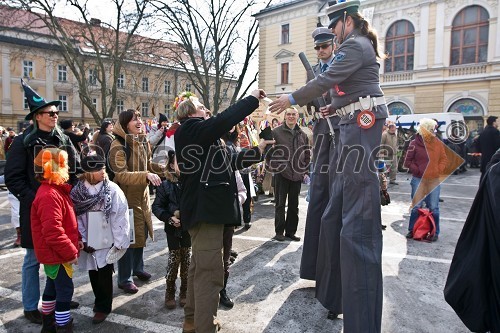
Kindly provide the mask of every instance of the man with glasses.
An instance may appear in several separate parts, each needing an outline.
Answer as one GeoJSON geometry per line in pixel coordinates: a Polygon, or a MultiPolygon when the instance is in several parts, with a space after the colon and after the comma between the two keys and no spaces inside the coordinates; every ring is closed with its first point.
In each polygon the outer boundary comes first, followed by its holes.
{"type": "Polygon", "coordinates": [[[301,184],[309,167],[310,159],[310,147],[307,136],[297,124],[298,116],[298,111],[292,107],[285,110],[285,120],[282,125],[273,130],[273,137],[276,143],[269,151],[266,156],[269,160],[269,166],[271,170],[275,175],[275,234],[274,239],[281,242],[287,238],[293,241],[300,241],[300,237],[295,236],[298,224],[298,206],[301,184]],[[285,219],[285,203],[288,196],[288,206],[285,219]]]}
{"type": "MultiPolygon", "coordinates": [[[[5,182],[10,192],[14,194],[20,202],[20,210],[21,246],[26,249],[22,270],[22,299],[24,310],[24,316],[32,323],[42,324],[42,317],[38,309],[38,303],[40,296],[39,269],[40,265],[35,255],[32,238],[30,213],[32,204],[40,184],[35,178],[35,170],[34,159],[40,150],[49,146],[58,147],[67,151],[70,170],[70,181],[76,182],[75,170],[79,163],[75,150],[68,138],[57,125],[59,111],[57,107],[61,101],[47,101],[39,95],[21,79],[22,85],[31,111],[24,119],[33,122],[23,133],[15,138],[10,148],[5,169],[5,182]]],[[[71,302],[73,308],[79,305],[75,302],[71,302]]]]}
{"type": "MultiPolygon", "coordinates": [[[[313,106],[316,122],[313,129],[313,170],[310,188],[310,197],[305,227],[304,242],[300,270],[300,278],[311,280],[321,281],[322,271],[322,265],[317,270],[318,247],[322,220],[329,220],[325,210],[330,198],[335,168],[338,156],[336,148],[339,140],[339,117],[326,118],[322,116],[320,104],[317,99],[308,104],[308,109],[313,106]],[[333,128],[332,134],[330,126],[333,128]]],[[[327,27],[318,27],[312,32],[312,36],[319,63],[313,66],[314,74],[317,76],[326,71],[333,61],[335,45],[334,41],[335,35],[327,27]]],[[[323,95],[325,104],[329,104],[331,99],[329,91],[323,95]]],[[[311,76],[308,81],[315,78],[311,76]]]]}

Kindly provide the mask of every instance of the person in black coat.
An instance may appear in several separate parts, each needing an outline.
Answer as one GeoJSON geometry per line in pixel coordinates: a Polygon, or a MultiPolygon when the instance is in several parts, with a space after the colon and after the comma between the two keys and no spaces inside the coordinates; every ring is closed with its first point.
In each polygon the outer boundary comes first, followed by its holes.
{"type": "Polygon", "coordinates": [[[481,164],[480,168],[481,174],[481,181],[483,176],[487,169],[486,168],[491,158],[500,147],[500,136],[497,121],[498,117],[494,116],[489,116],[487,119],[487,125],[483,131],[480,135],[477,140],[477,145],[481,154],[481,164]]]}
{"type": "Polygon", "coordinates": [[[100,128],[95,144],[95,149],[97,154],[107,159],[110,148],[112,142],[115,138],[113,134],[113,130],[114,126],[112,122],[108,121],[103,121],[100,128]]]}
{"type": "Polygon", "coordinates": [[[31,207],[40,184],[35,178],[35,166],[34,161],[35,157],[41,149],[50,146],[65,149],[68,154],[68,162],[70,169],[70,182],[75,184],[77,180],[75,172],[79,166],[79,159],[71,142],[57,125],[58,113],[57,107],[60,102],[56,101],[47,102],[26,84],[22,81],[23,88],[30,107],[30,112],[24,120],[33,120],[33,124],[28,127],[23,133],[15,138],[10,148],[5,168],[5,182],[10,192],[16,196],[20,203],[20,210],[21,246],[26,249],[22,270],[22,299],[24,310],[24,316],[33,323],[42,324],[42,318],[38,309],[38,302],[40,297],[39,276],[39,264],[35,255],[32,237],[30,216],[31,212],[31,207]]]}
{"type": "Polygon", "coordinates": [[[78,152],[79,153],[83,152],[82,151],[81,143],[88,139],[89,132],[89,128],[87,125],[84,129],[82,134],[81,135],[74,133],[74,127],[75,127],[72,120],[66,119],[68,120],[62,120],[60,123],[60,127],[64,130],[64,134],[67,135],[78,152]]]}
{"type": "Polygon", "coordinates": [[[188,269],[190,264],[191,256],[191,239],[188,231],[182,230],[182,226],[180,212],[180,204],[182,189],[182,185],[178,178],[179,176],[179,170],[175,158],[175,152],[171,150],[167,153],[168,159],[168,172],[166,173],[167,179],[163,181],[156,191],[156,196],[152,206],[153,214],[159,219],[165,223],[165,229],[167,242],[169,250],[166,279],[165,306],[169,309],[173,309],[176,307],[175,296],[177,275],[180,265],[180,273],[181,281],[179,299],[179,304],[182,308],[186,302],[188,269]]]}
{"type": "Polygon", "coordinates": [[[205,108],[198,100],[191,97],[181,102],[176,110],[177,117],[181,124],[175,133],[176,154],[183,186],[180,209],[183,229],[190,232],[192,243],[192,258],[188,276],[188,286],[187,301],[184,312],[183,332],[215,332],[220,325],[217,320],[217,310],[219,302],[219,293],[223,288],[224,273],[222,253],[224,224],[240,225],[241,221],[236,182],[233,170],[249,166],[260,161],[262,152],[268,142],[263,142],[257,147],[244,151],[233,157],[229,155],[220,139],[224,134],[250,114],[258,107],[260,99],[267,95],[261,90],[254,90],[251,95],[239,101],[216,116],[206,119],[205,108]]]}
{"type": "Polygon", "coordinates": [[[480,184],[479,188],[458,240],[450,267],[444,291],[444,297],[447,303],[451,306],[467,328],[473,332],[487,332],[496,333],[500,332],[500,264],[500,249],[499,244],[500,222],[500,151],[499,149],[490,160],[491,164],[486,167],[483,180],[480,184]]]}

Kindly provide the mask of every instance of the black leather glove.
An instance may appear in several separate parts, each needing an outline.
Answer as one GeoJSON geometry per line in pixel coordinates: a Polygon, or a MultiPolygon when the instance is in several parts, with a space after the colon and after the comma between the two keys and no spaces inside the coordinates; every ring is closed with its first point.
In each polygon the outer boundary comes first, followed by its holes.
{"type": "Polygon", "coordinates": [[[93,247],[89,246],[88,246],[86,242],[82,243],[84,244],[83,251],[84,251],[90,254],[96,251],[95,250],[93,247]]]}

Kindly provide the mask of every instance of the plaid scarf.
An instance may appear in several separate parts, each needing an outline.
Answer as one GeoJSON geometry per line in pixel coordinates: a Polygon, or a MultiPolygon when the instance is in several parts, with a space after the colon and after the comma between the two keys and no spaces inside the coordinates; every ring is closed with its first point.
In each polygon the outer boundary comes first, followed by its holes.
{"type": "Polygon", "coordinates": [[[88,190],[83,181],[78,181],[77,185],[75,185],[71,191],[70,196],[74,204],[75,210],[77,216],[81,215],[91,210],[95,207],[103,207],[104,214],[107,222],[109,223],[109,219],[111,211],[111,197],[109,183],[109,179],[104,179],[103,184],[99,192],[93,195],[90,194],[88,190]]]}

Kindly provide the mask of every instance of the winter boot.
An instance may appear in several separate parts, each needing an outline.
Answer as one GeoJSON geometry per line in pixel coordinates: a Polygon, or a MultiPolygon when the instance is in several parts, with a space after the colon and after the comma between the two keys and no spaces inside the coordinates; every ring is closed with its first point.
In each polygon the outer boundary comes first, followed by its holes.
{"type": "Polygon", "coordinates": [[[191,260],[191,247],[187,248],[181,248],[181,258],[180,271],[181,283],[179,297],[179,306],[184,307],[186,303],[187,288],[188,280],[188,273],[189,267],[191,260]]]}
{"type": "Polygon", "coordinates": [[[20,246],[21,242],[21,231],[20,227],[17,227],[16,229],[17,237],[14,243],[14,247],[16,247],[20,246]]]}
{"type": "Polygon", "coordinates": [[[53,311],[51,314],[45,315],[42,314],[42,326],[41,333],[55,333],[56,331],[55,317],[55,313],[53,311]]]}
{"type": "Polygon", "coordinates": [[[168,309],[173,309],[176,307],[175,296],[176,286],[175,284],[180,263],[181,255],[181,249],[177,250],[173,250],[169,251],[168,264],[167,268],[166,281],[165,306],[168,309]]]}
{"type": "Polygon", "coordinates": [[[168,279],[166,283],[165,302],[165,307],[168,309],[175,309],[176,307],[175,294],[176,288],[175,281],[168,281],[168,279]]]}
{"type": "Polygon", "coordinates": [[[228,296],[226,290],[228,276],[227,274],[224,278],[224,287],[220,292],[220,300],[219,304],[227,308],[232,309],[234,305],[234,303],[228,296]]]}
{"type": "Polygon", "coordinates": [[[73,318],[71,318],[69,322],[66,324],[62,326],[60,326],[56,325],[56,332],[59,333],[73,333],[73,318]]]}

